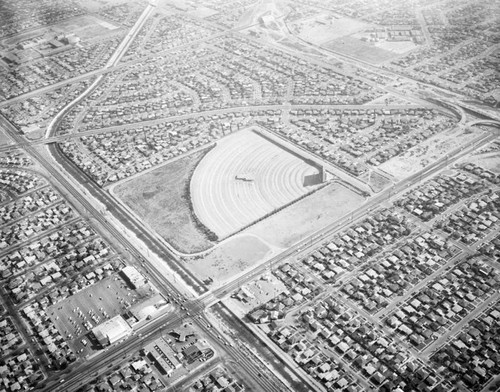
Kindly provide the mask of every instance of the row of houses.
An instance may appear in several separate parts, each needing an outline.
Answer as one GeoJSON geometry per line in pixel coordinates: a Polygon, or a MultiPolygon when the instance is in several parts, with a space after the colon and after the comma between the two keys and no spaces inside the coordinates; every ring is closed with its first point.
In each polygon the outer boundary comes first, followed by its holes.
{"type": "Polygon", "coordinates": [[[18,96],[92,71],[101,68],[122,39],[124,34],[124,30],[118,30],[112,36],[108,36],[106,40],[93,42],[87,41],[78,46],[71,46],[71,49],[60,52],[47,57],[31,58],[19,65],[14,63],[12,67],[4,67],[0,68],[0,82],[4,87],[0,95],[0,100],[10,99],[18,96]]]}
{"type": "Polygon", "coordinates": [[[437,224],[444,232],[449,234],[452,238],[460,240],[463,243],[468,245],[473,244],[482,239],[487,235],[498,228],[500,216],[500,191],[495,191],[481,196],[466,204],[461,208],[450,214],[447,219],[442,221],[437,224]]]}
{"type": "Polygon", "coordinates": [[[21,197],[6,205],[0,206],[0,223],[6,225],[23,217],[28,214],[32,214],[53,204],[60,199],[60,195],[51,187],[46,187],[34,191],[21,197]]]}
{"type": "Polygon", "coordinates": [[[188,392],[242,392],[246,390],[245,385],[239,381],[226,369],[219,366],[207,374],[202,376],[189,388],[188,392]]]}
{"type": "Polygon", "coordinates": [[[19,274],[25,271],[26,269],[58,257],[66,253],[71,253],[71,250],[84,240],[94,236],[96,233],[81,221],[77,221],[61,227],[52,233],[39,238],[24,246],[8,253],[0,258],[1,278],[7,278],[19,274]]]}
{"type": "Polygon", "coordinates": [[[261,116],[266,115],[265,111],[256,113],[246,112],[240,113],[236,112],[210,116],[203,116],[197,119],[181,120],[109,133],[82,137],[82,143],[66,142],[61,145],[62,151],[100,185],[106,185],[120,180],[141,172],[177,156],[184,154],[193,149],[209,145],[225,135],[242,129],[255,121],[255,115],[261,116]]]}
{"type": "Polygon", "coordinates": [[[22,352],[14,356],[0,360],[0,392],[13,392],[30,390],[37,386],[45,377],[38,364],[35,362],[34,357],[30,351],[26,349],[22,352]]]}
{"type": "Polygon", "coordinates": [[[2,349],[2,357],[6,356],[13,353],[15,351],[20,347],[21,347],[24,341],[21,335],[13,322],[11,318],[4,314],[0,315],[0,342],[2,349]]]}
{"type": "Polygon", "coordinates": [[[426,286],[415,293],[395,312],[386,319],[386,323],[417,349],[421,350],[434,340],[440,337],[465,317],[482,302],[487,300],[500,286],[500,271],[481,259],[474,259],[463,261],[448,272],[429,282],[426,286]]]}
{"type": "Polygon", "coordinates": [[[428,109],[390,109],[369,109],[317,110],[311,109],[291,110],[290,123],[292,127],[286,127],[276,125],[274,130],[303,147],[355,175],[359,175],[366,171],[369,165],[377,166],[395,156],[405,153],[408,149],[451,126],[455,120],[439,115],[436,111],[428,109]]]}
{"type": "Polygon", "coordinates": [[[38,341],[40,349],[42,350],[49,362],[49,368],[56,369],[64,369],[70,364],[76,361],[77,357],[53,322],[45,311],[46,307],[43,302],[35,301],[22,309],[21,313],[26,322],[31,335],[38,341]]]}
{"type": "Polygon", "coordinates": [[[90,81],[81,81],[72,84],[59,87],[51,91],[39,94],[38,96],[25,99],[1,107],[0,112],[12,122],[22,132],[26,134],[43,129],[47,126],[50,120],[62,109],[65,104],[78,96],[88,85],[90,81]]]}
{"type": "Polygon", "coordinates": [[[489,25],[495,23],[494,18],[493,4],[477,4],[470,2],[466,2],[461,6],[449,11],[443,19],[436,10],[428,9],[426,18],[430,23],[427,29],[431,38],[430,45],[394,60],[390,63],[394,68],[416,79],[437,85],[465,95],[479,99],[493,105],[499,102],[493,93],[498,87],[499,79],[494,70],[498,60],[491,51],[498,40],[498,32],[489,30],[489,25]],[[451,19],[451,23],[442,23],[446,19],[451,19]]]}
{"type": "Polygon", "coordinates": [[[385,308],[398,297],[402,296],[413,287],[443,266],[458,251],[440,237],[427,232],[416,237],[408,239],[400,244],[392,253],[381,258],[377,258],[372,262],[362,268],[357,276],[342,286],[341,292],[368,312],[375,313],[385,308]]]}
{"type": "Polygon", "coordinates": [[[489,170],[485,169],[482,167],[473,163],[466,163],[461,166],[462,171],[463,170],[469,172],[494,184],[499,184],[500,182],[500,174],[496,174],[489,170]]]}
{"type": "Polygon", "coordinates": [[[121,365],[119,369],[110,373],[99,379],[96,385],[88,385],[79,389],[88,392],[103,392],[126,391],[148,392],[163,391],[165,387],[164,383],[156,374],[153,370],[153,366],[141,356],[135,356],[121,365]]]}
{"type": "Polygon", "coordinates": [[[428,221],[441,214],[453,205],[461,201],[488,189],[483,182],[465,174],[458,172],[452,175],[441,175],[428,181],[416,189],[409,192],[395,202],[396,205],[401,207],[424,221],[428,221]]]}
{"type": "Polygon", "coordinates": [[[171,49],[203,38],[214,34],[222,30],[210,24],[204,23],[198,19],[182,13],[177,13],[174,15],[165,15],[158,14],[147,24],[140,30],[136,38],[132,43],[125,56],[132,58],[140,58],[140,55],[156,53],[171,49]]]}
{"type": "Polygon", "coordinates": [[[0,166],[15,167],[27,167],[33,164],[32,160],[26,156],[23,152],[19,151],[8,151],[0,153],[0,166]]]}
{"type": "Polygon", "coordinates": [[[90,285],[108,276],[114,269],[110,261],[114,255],[110,253],[109,246],[100,238],[95,238],[89,241],[77,243],[78,247],[73,249],[69,249],[67,254],[62,250],[63,255],[35,265],[23,273],[10,277],[6,282],[6,290],[11,296],[15,303],[22,303],[42,293],[48,293],[52,304],[67,296],[75,293],[90,285]],[[50,290],[60,285],[66,289],[50,290]]]}
{"type": "Polygon", "coordinates": [[[482,390],[485,386],[491,380],[492,376],[500,372],[500,353],[499,355],[500,344],[497,337],[500,335],[500,304],[498,301],[484,312],[476,319],[468,323],[457,336],[437,351],[431,358],[432,363],[443,368],[446,372],[448,378],[455,383],[461,382],[465,384],[469,390],[476,392],[482,390]]]}
{"type": "Polygon", "coordinates": [[[6,250],[10,247],[27,241],[31,238],[37,236],[66,222],[75,217],[75,212],[64,200],[54,205],[52,205],[42,210],[31,215],[27,215],[19,220],[15,221],[7,226],[3,226],[0,230],[0,249],[6,250]]]}
{"type": "Polygon", "coordinates": [[[412,229],[410,222],[402,215],[390,209],[382,209],[361,221],[354,224],[350,228],[339,233],[308,256],[303,261],[315,275],[319,274],[326,280],[333,282],[346,271],[351,270],[382,251],[386,247],[410,234],[412,229]]]}
{"type": "Polygon", "coordinates": [[[274,320],[284,318],[289,311],[296,306],[313,299],[323,290],[314,280],[301,273],[292,265],[285,263],[272,273],[284,284],[287,289],[283,292],[272,298],[264,304],[251,311],[248,316],[251,321],[255,323],[268,323],[274,320]]]}
{"type": "Polygon", "coordinates": [[[313,307],[305,308],[301,313],[301,322],[296,326],[277,326],[270,333],[271,338],[279,347],[290,355],[296,362],[325,386],[328,391],[341,390],[351,384],[351,390],[362,390],[355,382],[350,371],[345,368],[346,364],[375,388],[380,388],[390,382],[393,390],[409,386],[415,382],[414,372],[422,369],[428,391],[437,384],[438,380],[418,362],[409,361],[411,355],[406,348],[384,333],[377,327],[344,305],[342,301],[332,296],[321,301],[313,307]]]}
{"type": "Polygon", "coordinates": [[[41,187],[47,184],[45,180],[41,177],[33,173],[20,169],[16,169],[0,168],[0,185],[8,189],[18,196],[24,193],[41,187]]]}

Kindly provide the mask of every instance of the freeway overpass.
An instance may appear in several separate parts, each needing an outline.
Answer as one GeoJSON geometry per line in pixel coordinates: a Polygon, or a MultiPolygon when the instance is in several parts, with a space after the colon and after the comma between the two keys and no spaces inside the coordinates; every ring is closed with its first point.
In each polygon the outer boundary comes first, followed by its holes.
{"type": "MultiPolygon", "coordinates": [[[[173,283],[157,272],[156,266],[148,261],[123,234],[102,215],[89,200],[76,189],[66,178],[69,173],[62,173],[58,170],[38,151],[32,145],[25,145],[26,152],[39,162],[58,183],[91,214],[94,219],[98,222],[118,240],[123,247],[129,251],[133,258],[147,264],[149,273],[160,290],[165,296],[174,296],[185,302],[186,312],[177,312],[173,315],[167,314],[160,317],[153,322],[145,326],[140,339],[136,336],[114,346],[110,349],[97,357],[71,369],[71,372],[64,376],[65,382],[59,385],[58,381],[63,377],[59,374],[48,379],[47,384],[43,391],[47,392],[70,391],[78,389],[79,385],[93,378],[95,372],[101,373],[107,369],[102,369],[102,362],[107,361],[113,362],[123,358],[124,353],[134,351],[143,345],[146,337],[154,337],[154,332],[162,325],[172,326],[179,322],[188,315],[193,317],[192,321],[214,341],[218,341],[218,336],[224,334],[206,326],[210,324],[203,313],[205,308],[194,302],[189,302],[173,283]]],[[[243,369],[260,384],[263,390],[280,392],[288,390],[277,377],[265,378],[257,376],[261,372],[260,367],[255,363],[259,359],[242,356],[240,352],[233,347],[227,345],[224,349],[229,356],[242,365],[243,369]]],[[[145,231],[142,239],[154,252],[164,256],[167,252],[145,231]]],[[[16,142],[22,142],[22,138],[14,127],[4,118],[0,116],[0,124],[16,142]]],[[[139,229],[133,224],[131,230],[139,229]]],[[[92,183],[86,182],[87,187],[92,183]]]]}

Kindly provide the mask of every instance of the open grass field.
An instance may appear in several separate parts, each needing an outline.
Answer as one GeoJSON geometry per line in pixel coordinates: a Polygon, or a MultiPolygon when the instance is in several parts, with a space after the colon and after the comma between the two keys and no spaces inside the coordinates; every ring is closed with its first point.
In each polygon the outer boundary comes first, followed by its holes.
{"type": "Polygon", "coordinates": [[[87,320],[92,326],[92,328],[106,320],[105,313],[110,318],[122,313],[125,309],[139,300],[139,296],[135,291],[130,289],[123,279],[117,275],[113,275],[100,281],[93,285],[47,308],[46,312],[64,338],[71,336],[67,340],[71,347],[77,352],[81,349],[90,350],[90,347],[86,347],[81,344],[81,340],[88,332],[84,325],[87,320]],[[99,317],[99,323],[92,319],[90,312],[99,317]]]}
{"type": "Polygon", "coordinates": [[[193,218],[186,192],[189,185],[190,174],[206,152],[199,151],[120,184],[113,188],[112,193],[127,205],[130,209],[163,238],[178,250],[187,253],[192,253],[208,249],[213,245],[197,225],[193,218]]]}
{"type": "Polygon", "coordinates": [[[392,59],[399,54],[375,46],[374,44],[362,41],[354,37],[348,36],[332,40],[322,45],[326,49],[343,54],[354,57],[360,60],[376,64],[392,59]]]}
{"type": "Polygon", "coordinates": [[[232,234],[314,189],[317,185],[305,186],[305,179],[318,173],[319,169],[287,151],[251,130],[247,129],[231,135],[219,141],[216,147],[207,153],[195,170],[191,182],[191,194],[194,211],[199,220],[222,239],[232,234]]]}
{"type": "Polygon", "coordinates": [[[318,191],[263,221],[249,228],[247,232],[264,239],[271,244],[277,247],[284,248],[288,247],[305,237],[310,235],[348,213],[363,203],[364,198],[353,191],[340,184],[334,183],[318,191]]]}
{"type": "Polygon", "coordinates": [[[458,128],[451,129],[440,133],[430,138],[405,152],[403,155],[397,156],[381,164],[379,168],[400,180],[418,172],[427,166],[443,157],[448,153],[471,141],[485,132],[474,126],[471,130],[465,130],[458,128]]]}

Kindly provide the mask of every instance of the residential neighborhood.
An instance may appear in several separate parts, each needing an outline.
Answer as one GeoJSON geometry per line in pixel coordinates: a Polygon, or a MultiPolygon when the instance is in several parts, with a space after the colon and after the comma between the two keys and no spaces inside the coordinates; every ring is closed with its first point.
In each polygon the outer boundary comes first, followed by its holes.
{"type": "Polygon", "coordinates": [[[500,100],[500,15],[496,0],[54,0],[3,0],[0,4],[0,368],[0,392],[244,392],[487,392],[500,390],[500,100]]]}

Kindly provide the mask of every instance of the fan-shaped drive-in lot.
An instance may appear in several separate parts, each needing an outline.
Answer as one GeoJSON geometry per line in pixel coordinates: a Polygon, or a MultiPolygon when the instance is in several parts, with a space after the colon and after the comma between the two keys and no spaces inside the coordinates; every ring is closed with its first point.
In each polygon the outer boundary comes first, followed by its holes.
{"type": "Polygon", "coordinates": [[[314,189],[314,185],[305,186],[305,178],[319,173],[319,169],[297,156],[276,145],[252,130],[248,129],[233,134],[223,139],[201,160],[192,177],[190,186],[193,209],[199,220],[220,238],[224,238],[264,216],[289,203],[314,189]]]}

